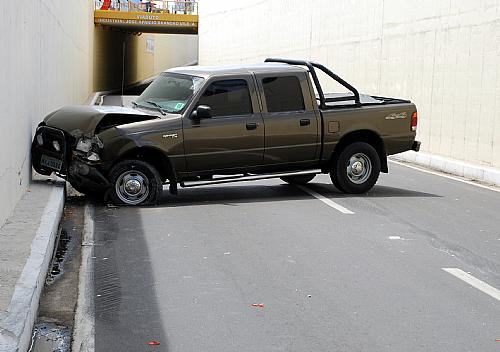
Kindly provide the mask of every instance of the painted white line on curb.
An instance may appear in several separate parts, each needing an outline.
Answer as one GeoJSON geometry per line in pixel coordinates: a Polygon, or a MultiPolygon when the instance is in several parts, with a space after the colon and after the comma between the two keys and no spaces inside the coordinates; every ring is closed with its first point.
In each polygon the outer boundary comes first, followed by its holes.
{"type": "Polygon", "coordinates": [[[491,190],[496,192],[500,192],[500,188],[493,187],[485,185],[472,181],[467,180],[456,176],[449,175],[445,173],[437,171],[433,171],[422,167],[412,165],[402,162],[394,160],[389,160],[389,162],[402,166],[416,170],[426,173],[442,177],[467,184],[486,189],[491,190]]]}
{"type": "Polygon", "coordinates": [[[441,268],[445,271],[467,283],[477,289],[500,301],[500,291],[494,287],[480,280],[458,268],[441,268]]]}
{"type": "Polygon", "coordinates": [[[297,187],[314,197],[321,201],[325,204],[345,214],[353,214],[355,213],[351,211],[328,198],[306,187],[298,185],[297,187]]]}
{"type": "Polygon", "coordinates": [[[81,265],[79,275],[79,282],[77,306],[75,316],[75,324],[73,336],[72,352],[91,352],[95,351],[95,314],[93,298],[93,270],[94,232],[93,209],[91,205],[87,202],[84,212],[84,229],[82,239],[82,252],[81,265]]]}

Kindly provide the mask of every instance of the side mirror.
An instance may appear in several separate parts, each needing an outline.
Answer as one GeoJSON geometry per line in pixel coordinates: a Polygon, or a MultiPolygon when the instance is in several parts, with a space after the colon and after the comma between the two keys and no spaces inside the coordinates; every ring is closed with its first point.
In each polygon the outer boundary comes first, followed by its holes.
{"type": "Polygon", "coordinates": [[[212,117],[211,113],[211,109],[209,106],[205,105],[199,105],[196,110],[192,112],[191,117],[193,119],[211,118],[212,117]]]}

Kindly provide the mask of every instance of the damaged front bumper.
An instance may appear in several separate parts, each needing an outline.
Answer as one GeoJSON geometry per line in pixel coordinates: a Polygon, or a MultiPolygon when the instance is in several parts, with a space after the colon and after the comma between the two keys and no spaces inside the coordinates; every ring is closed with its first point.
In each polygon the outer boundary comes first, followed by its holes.
{"type": "Polygon", "coordinates": [[[67,179],[70,183],[78,188],[82,188],[89,189],[96,191],[104,191],[109,185],[109,181],[105,176],[100,170],[97,165],[93,165],[83,160],[78,158],[74,158],[71,162],[69,167],[69,171],[67,179]]]}
{"type": "Polygon", "coordinates": [[[78,188],[82,188],[95,191],[103,191],[110,185],[101,168],[102,166],[100,162],[88,160],[79,155],[81,152],[73,149],[77,142],[71,136],[67,136],[64,132],[58,129],[46,126],[38,126],[32,145],[32,167],[39,173],[45,175],[49,175],[54,172],[78,188]]]}
{"type": "Polygon", "coordinates": [[[43,175],[50,175],[53,171],[64,177],[67,173],[68,167],[67,157],[68,153],[67,139],[63,131],[58,129],[46,126],[38,127],[33,141],[31,150],[32,158],[32,166],[37,172],[43,175]]]}

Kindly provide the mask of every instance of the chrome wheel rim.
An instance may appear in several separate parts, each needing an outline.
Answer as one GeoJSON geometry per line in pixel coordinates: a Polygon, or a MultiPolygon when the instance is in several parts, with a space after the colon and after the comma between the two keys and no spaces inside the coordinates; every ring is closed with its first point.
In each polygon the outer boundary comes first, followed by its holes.
{"type": "Polygon", "coordinates": [[[350,157],[347,167],[347,175],[350,181],[355,184],[362,184],[368,180],[371,174],[372,170],[372,166],[371,161],[368,156],[362,153],[356,153],[350,157]]]}
{"type": "Polygon", "coordinates": [[[117,195],[120,200],[126,204],[131,205],[137,205],[146,200],[150,192],[149,187],[149,183],[148,179],[142,172],[134,170],[130,170],[122,173],[118,178],[115,183],[115,190],[117,195]]]}

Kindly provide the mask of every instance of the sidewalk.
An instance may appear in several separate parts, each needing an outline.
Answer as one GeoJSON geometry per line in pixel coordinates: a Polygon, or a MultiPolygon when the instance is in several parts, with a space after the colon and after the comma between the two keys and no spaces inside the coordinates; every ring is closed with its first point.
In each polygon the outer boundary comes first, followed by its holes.
{"type": "Polygon", "coordinates": [[[470,181],[482,183],[498,187],[500,186],[500,170],[494,168],[468,163],[461,161],[423,152],[416,153],[412,151],[406,152],[391,156],[390,159],[405,162],[416,165],[435,170],[470,180],[470,181]]]}
{"type": "Polygon", "coordinates": [[[44,285],[47,272],[52,256],[59,223],[63,211],[65,192],[65,183],[54,177],[43,177],[34,175],[30,188],[18,203],[12,215],[0,229],[0,351],[24,352],[28,350],[30,344],[33,325],[37,315],[39,298],[44,285]]]}

